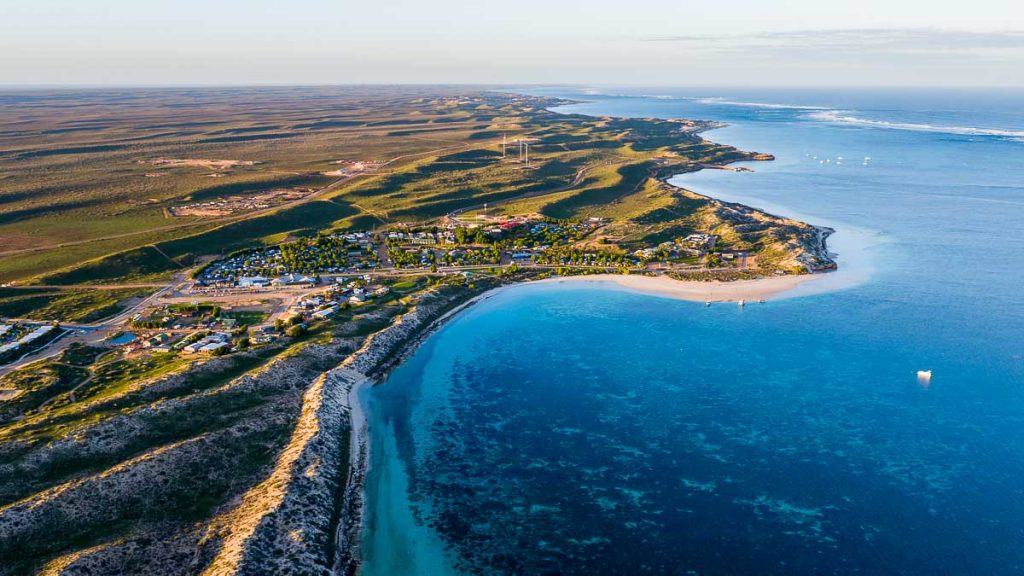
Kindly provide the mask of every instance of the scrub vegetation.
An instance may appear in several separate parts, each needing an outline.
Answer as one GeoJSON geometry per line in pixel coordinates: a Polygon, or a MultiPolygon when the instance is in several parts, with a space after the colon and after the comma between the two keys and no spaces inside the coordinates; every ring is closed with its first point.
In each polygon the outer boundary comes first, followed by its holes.
{"type": "MultiPolygon", "coordinates": [[[[2,96],[11,113],[0,121],[0,232],[0,281],[62,285],[161,281],[200,258],[329,230],[364,229],[401,222],[422,222],[456,212],[488,209],[490,214],[531,212],[554,218],[604,217],[627,220],[633,233],[658,232],[668,220],[691,218],[680,229],[714,228],[714,202],[679,190],[662,191],[652,176],[761,157],[702,139],[699,134],[709,123],[669,120],[598,118],[549,112],[557,100],[488,92],[467,92],[446,88],[205,89],[201,90],[77,91],[2,96]],[[204,216],[174,211],[184,205],[266,194],[283,188],[306,192],[295,200],[204,216]],[[519,139],[529,143],[529,165],[520,161],[519,139]]],[[[784,230],[769,237],[736,239],[764,247],[786,235],[784,230]]]]}
{"type": "MultiPolygon", "coordinates": [[[[182,279],[215,256],[288,242],[288,265],[311,270],[339,265],[351,256],[350,247],[322,233],[435,225],[447,217],[524,216],[546,225],[533,234],[542,242],[549,224],[601,232],[574,236],[560,266],[570,266],[591,242],[617,257],[690,234],[715,234],[722,248],[751,251],[776,274],[805,270],[799,247],[810,245],[815,228],[673,187],[663,181],[671,174],[766,157],[707,141],[699,134],[713,124],[695,121],[588,117],[550,112],[559,100],[452,87],[366,88],[165,89],[0,92],[0,222],[0,317],[88,323],[116,316],[178,274],[182,279]]],[[[214,354],[185,353],[209,328],[191,332],[176,307],[160,307],[160,317],[135,318],[125,332],[149,330],[135,347],[114,339],[69,343],[66,348],[0,377],[0,576],[35,573],[147,574],[324,573],[340,565],[353,574],[354,558],[338,535],[358,534],[359,476],[350,476],[349,439],[360,432],[350,426],[346,393],[366,376],[379,377],[442,316],[490,287],[551,274],[552,270],[499,265],[500,252],[489,246],[473,253],[481,266],[442,276],[419,272],[396,279],[376,296],[288,318],[243,306],[223,311],[232,326],[214,354]]],[[[388,255],[413,257],[388,244],[388,255]]]]}

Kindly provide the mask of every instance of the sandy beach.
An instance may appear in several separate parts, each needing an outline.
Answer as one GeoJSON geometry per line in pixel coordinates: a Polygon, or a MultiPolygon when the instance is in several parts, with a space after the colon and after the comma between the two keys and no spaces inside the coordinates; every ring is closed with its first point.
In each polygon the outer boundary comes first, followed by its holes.
{"type": "Polygon", "coordinates": [[[547,279],[540,282],[577,282],[612,283],[621,287],[650,294],[697,302],[735,302],[740,300],[751,301],[778,299],[799,295],[796,289],[810,283],[815,283],[828,276],[824,274],[812,274],[780,276],[758,279],[723,282],[711,281],[682,281],[662,276],[653,276],[604,274],[598,275],[547,279]]]}

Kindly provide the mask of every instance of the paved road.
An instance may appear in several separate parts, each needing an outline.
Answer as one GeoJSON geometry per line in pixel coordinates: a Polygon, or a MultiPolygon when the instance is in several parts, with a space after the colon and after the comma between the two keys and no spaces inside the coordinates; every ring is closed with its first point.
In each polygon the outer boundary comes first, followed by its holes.
{"type": "MultiPolygon", "coordinates": [[[[138,311],[147,307],[166,294],[175,287],[187,280],[188,272],[179,272],[170,284],[158,285],[162,288],[116,315],[100,322],[92,323],[63,323],[62,326],[70,332],[40,349],[20,358],[14,362],[0,367],[0,377],[30,364],[57,356],[74,343],[95,343],[103,340],[122,328],[122,324],[132,317],[138,311]]],[[[18,319],[22,322],[40,324],[38,320],[18,319]]]]}

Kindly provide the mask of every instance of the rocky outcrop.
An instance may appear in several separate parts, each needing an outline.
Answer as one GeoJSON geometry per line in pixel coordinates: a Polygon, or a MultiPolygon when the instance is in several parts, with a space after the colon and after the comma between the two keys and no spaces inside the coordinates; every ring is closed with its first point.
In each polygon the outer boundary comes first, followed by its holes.
{"type": "Polygon", "coordinates": [[[751,239],[760,245],[760,250],[774,252],[776,260],[773,264],[774,268],[789,272],[811,273],[836,269],[836,264],[828,250],[826,240],[835,231],[830,228],[815,226],[802,222],[778,216],[741,204],[724,202],[711,199],[711,206],[716,219],[733,231],[751,239]]]}

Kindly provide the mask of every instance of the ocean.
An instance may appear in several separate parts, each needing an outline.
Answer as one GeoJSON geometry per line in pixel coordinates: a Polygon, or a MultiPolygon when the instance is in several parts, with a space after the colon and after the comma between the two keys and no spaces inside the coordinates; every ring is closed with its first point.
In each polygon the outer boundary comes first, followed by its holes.
{"type": "Polygon", "coordinates": [[[833,227],[840,271],[825,291],[749,306],[695,304],[583,282],[512,286],[460,314],[431,337],[383,383],[363,392],[372,446],[364,543],[364,574],[708,574],[753,573],[1020,574],[1024,569],[1024,130],[1024,93],[1015,91],[883,91],[610,89],[534,89],[529,92],[583,101],[558,110],[583,114],[718,120],[729,126],[705,134],[714,141],[775,155],[775,162],[748,163],[754,173],[707,170],[674,178],[673,183],[714,197],[833,227]],[[931,381],[918,379],[919,370],[932,370],[931,381]]]}

